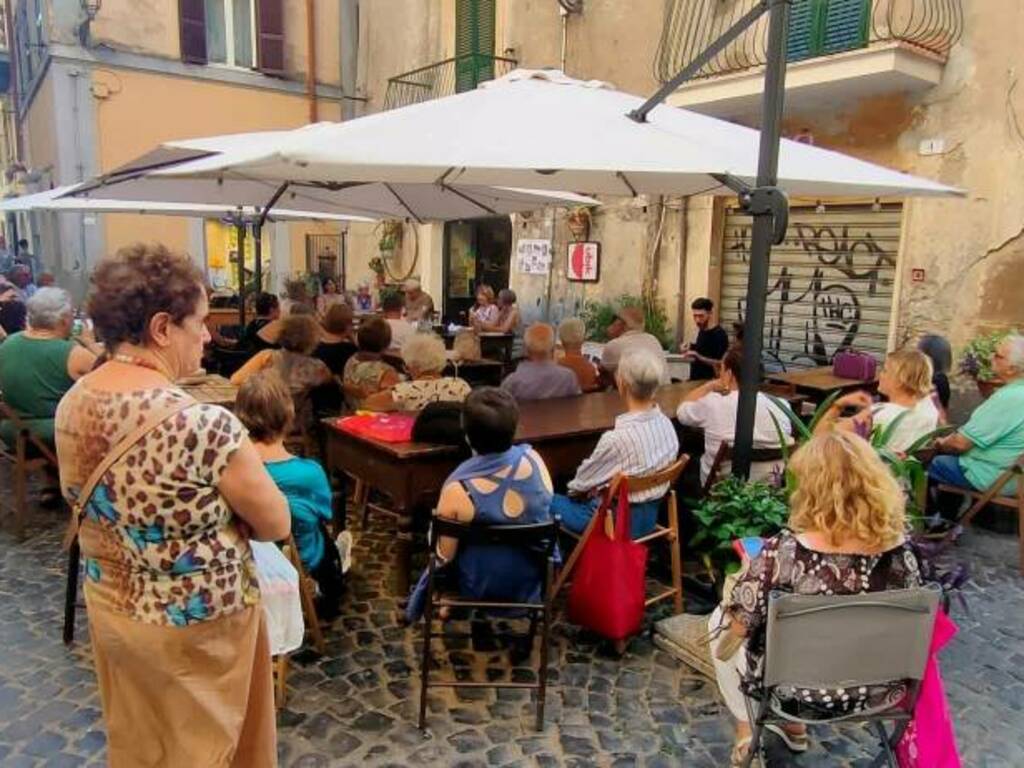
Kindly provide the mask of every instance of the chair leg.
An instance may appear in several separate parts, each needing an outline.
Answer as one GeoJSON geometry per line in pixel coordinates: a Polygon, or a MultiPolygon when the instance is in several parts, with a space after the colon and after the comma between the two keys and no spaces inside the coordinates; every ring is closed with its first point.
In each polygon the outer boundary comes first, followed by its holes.
{"type": "Polygon", "coordinates": [[[277,709],[283,708],[286,700],[286,685],[289,668],[289,658],[288,654],[279,654],[275,663],[276,670],[275,693],[275,705],[277,709]]]}
{"type": "MultiPolygon", "coordinates": [[[[536,730],[541,733],[544,729],[544,724],[548,670],[548,661],[550,634],[550,619],[552,594],[545,593],[544,600],[544,606],[541,616],[541,633],[540,666],[538,678],[539,684],[537,692],[536,730]]],[[[549,561],[547,576],[547,586],[551,585],[552,567],[549,561]]]]}
{"type": "Polygon", "coordinates": [[[15,504],[14,525],[15,535],[19,540],[23,538],[28,515],[26,455],[26,438],[20,433],[15,440],[16,448],[16,460],[13,468],[14,478],[15,504]]]}
{"type": "Polygon", "coordinates": [[[676,616],[684,612],[683,598],[682,577],[682,561],[680,549],[681,541],[679,534],[678,513],[676,496],[674,491],[670,491],[668,513],[671,535],[667,537],[671,549],[670,553],[671,563],[672,586],[674,590],[674,607],[676,616]]]}
{"type": "Polygon", "coordinates": [[[70,646],[74,640],[75,622],[80,562],[80,548],[77,536],[72,542],[69,548],[68,553],[63,634],[63,641],[65,645],[70,646]]]}
{"type": "Polygon", "coordinates": [[[353,511],[360,511],[361,507],[363,530],[367,526],[369,517],[368,496],[368,487],[364,481],[357,478],[353,492],[353,511]]]}
{"type": "Polygon", "coordinates": [[[898,764],[893,750],[890,737],[881,721],[874,721],[871,725],[879,739],[882,749],[879,758],[884,758],[886,763],[892,768],[898,768],[898,764]]]}
{"type": "Polygon", "coordinates": [[[591,518],[587,526],[578,540],[574,549],[569,558],[565,563],[558,574],[554,586],[550,595],[550,599],[554,600],[560,592],[574,567],[576,562],[582,553],[583,549],[597,522],[597,514],[595,513],[591,518]]]}
{"type": "Polygon", "coordinates": [[[422,732],[426,730],[426,716],[430,661],[431,659],[430,648],[432,637],[433,607],[433,555],[430,555],[428,565],[429,573],[423,621],[424,621],[424,634],[421,663],[421,684],[418,727],[422,732]]]}

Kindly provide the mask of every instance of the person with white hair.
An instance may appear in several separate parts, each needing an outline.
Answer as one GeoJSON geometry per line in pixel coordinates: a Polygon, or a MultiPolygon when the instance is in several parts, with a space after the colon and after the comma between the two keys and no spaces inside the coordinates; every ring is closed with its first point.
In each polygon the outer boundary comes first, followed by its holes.
{"type": "Polygon", "coordinates": [[[442,375],[448,362],[443,339],[431,332],[419,332],[409,337],[402,346],[401,353],[405,368],[412,380],[398,382],[391,387],[367,398],[363,403],[363,408],[371,410],[389,410],[420,411],[432,402],[463,402],[471,391],[470,385],[461,378],[442,375]]]}
{"type": "Polygon", "coordinates": [[[594,363],[585,357],[582,353],[582,348],[586,334],[586,326],[580,318],[567,318],[559,325],[558,334],[562,345],[563,355],[558,361],[560,365],[572,371],[576,376],[581,389],[584,393],[596,391],[600,388],[599,373],[594,363]]]}
{"type": "MultiPolygon", "coordinates": [[[[665,361],[665,352],[659,340],[645,330],[646,324],[644,312],[641,307],[631,306],[620,309],[615,319],[608,327],[607,331],[610,341],[605,344],[601,360],[601,367],[610,381],[614,381],[617,366],[621,357],[628,351],[642,348],[650,351],[665,361]]],[[[665,380],[661,383],[668,383],[666,366],[665,380]]]]}
{"type": "Polygon", "coordinates": [[[555,330],[551,325],[544,323],[534,323],[525,331],[524,342],[527,359],[521,362],[515,371],[503,381],[502,388],[510,393],[518,402],[572,396],[581,394],[581,389],[575,375],[572,371],[557,364],[554,359],[555,341],[555,330]]]}
{"type": "MultiPolygon", "coordinates": [[[[929,476],[932,481],[980,491],[985,490],[1024,453],[1024,335],[1010,334],[998,346],[993,356],[992,367],[1002,385],[991,397],[974,411],[967,423],[956,432],[935,442],[936,447],[941,454],[933,459],[929,468],[929,476]]],[[[1016,481],[1003,486],[1002,493],[1012,495],[1016,493],[1016,481]]]]}
{"type": "Polygon", "coordinates": [[[431,296],[423,290],[419,279],[415,278],[406,279],[403,287],[405,294],[405,319],[414,324],[424,321],[431,321],[434,311],[434,302],[431,296]]]}
{"type": "MultiPolygon", "coordinates": [[[[81,343],[70,338],[73,324],[73,309],[70,295],[63,288],[47,287],[38,290],[26,303],[28,328],[24,331],[12,334],[0,347],[0,387],[5,401],[26,423],[32,431],[50,445],[54,443],[54,415],[59,401],[76,380],[91,370],[95,363],[98,351],[88,331],[84,331],[81,343]]],[[[13,426],[7,421],[0,424],[0,438],[9,443],[13,435],[13,426]]]]}
{"type": "MultiPolygon", "coordinates": [[[[663,413],[656,400],[656,394],[664,378],[664,360],[650,350],[640,349],[625,354],[618,362],[616,373],[616,386],[627,407],[627,412],[617,417],[614,428],[601,436],[593,453],[580,465],[574,478],[568,485],[569,496],[556,495],[552,503],[552,513],[561,518],[562,526],[579,534],[585,529],[599,506],[601,493],[617,475],[646,476],[664,469],[676,460],[679,452],[678,436],[671,420],[663,413]]],[[[656,526],[660,502],[670,488],[665,485],[629,494],[631,510],[631,536],[637,538],[652,532],[656,526]]]]}

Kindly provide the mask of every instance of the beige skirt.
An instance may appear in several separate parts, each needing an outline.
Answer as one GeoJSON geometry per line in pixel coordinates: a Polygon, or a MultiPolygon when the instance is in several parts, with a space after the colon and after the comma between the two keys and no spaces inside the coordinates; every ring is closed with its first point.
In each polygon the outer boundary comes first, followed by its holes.
{"type": "Polygon", "coordinates": [[[259,768],[277,766],[276,731],[271,662],[265,616],[259,605],[229,616],[180,628],[149,625],[90,605],[89,624],[107,734],[109,765],[114,768],[150,766],[168,768],[205,766],[259,768]]]}

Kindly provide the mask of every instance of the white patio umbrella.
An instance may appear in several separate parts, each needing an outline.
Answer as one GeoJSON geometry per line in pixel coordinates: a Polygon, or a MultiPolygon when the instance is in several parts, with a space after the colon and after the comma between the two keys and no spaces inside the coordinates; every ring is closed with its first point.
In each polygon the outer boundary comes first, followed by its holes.
{"type": "MultiPolygon", "coordinates": [[[[729,175],[752,185],[757,175],[759,131],[663,104],[654,108],[642,124],[626,116],[645,100],[600,83],[574,80],[557,71],[518,70],[471,91],[341,123],[319,123],[292,131],[229,136],[174,143],[183,158],[189,150],[208,156],[152,171],[144,181],[208,179],[227,188],[261,183],[268,200],[275,184],[287,182],[301,195],[319,196],[306,185],[357,190],[383,187],[382,198],[396,185],[405,185],[400,194],[414,211],[421,200],[412,198],[413,184],[423,190],[510,187],[535,190],[572,190],[607,195],[729,193],[722,180],[729,175]]],[[[960,191],[929,180],[900,173],[829,150],[786,140],[782,141],[777,185],[789,194],[809,197],[955,195],[960,191]]]]}

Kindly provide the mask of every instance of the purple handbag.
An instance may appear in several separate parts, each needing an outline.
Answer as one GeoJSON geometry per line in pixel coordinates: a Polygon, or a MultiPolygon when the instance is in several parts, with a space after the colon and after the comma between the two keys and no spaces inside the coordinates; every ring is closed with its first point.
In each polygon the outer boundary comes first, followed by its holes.
{"type": "Polygon", "coordinates": [[[867,353],[847,348],[836,353],[833,359],[833,373],[836,377],[866,381],[872,381],[876,378],[877,361],[874,357],[867,353]]]}

